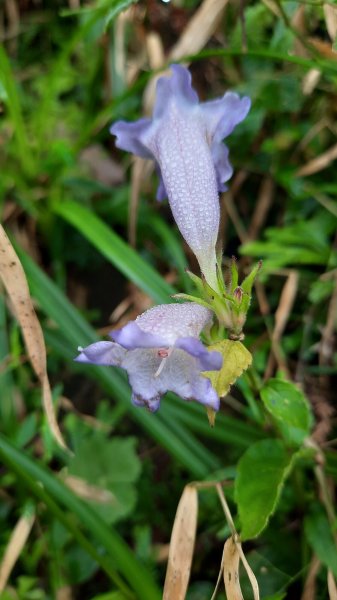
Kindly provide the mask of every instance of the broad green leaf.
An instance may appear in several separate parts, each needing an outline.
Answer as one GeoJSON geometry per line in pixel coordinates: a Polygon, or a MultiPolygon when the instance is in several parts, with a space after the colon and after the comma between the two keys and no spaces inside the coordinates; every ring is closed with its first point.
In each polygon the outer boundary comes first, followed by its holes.
{"type": "Polygon", "coordinates": [[[324,512],[319,507],[315,508],[305,519],[304,528],[306,537],[312,549],[320,561],[337,577],[337,551],[336,544],[333,537],[332,529],[324,512]]]}
{"type": "Polygon", "coordinates": [[[82,439],[75,449],[75,453],[70,461],[68,469],[69,474],[80,478],[96,487],[111,493],[111,500],[106,502],[94,503],[95,509],[107,522],[112,523],[128,515],[135,505],[136,499],[136,489],[134,484],[140,474],[141,468],[141,463],[135,451],[135,438],[114,438],[109,440],[101,434],[95,433],[89,437],[82,439]]]}
{"type": "Polygon", "coordinates": [[[217,351],[221,353],[223,357],[223,367],[218,371],[205,371],[204,375],[211,380],[212,385],[217,392],[220,398],[227,395],[231,387],[240,376],[252,363],[252,356],[251,354],[240,341],[234,341],[227,339],[209,346],[209,351],[217,351]]]}
{"type": "MultiPolygon", "coordinates": [[[[269,561],[267,557],[270,550],[270,548],[263,547],[263,554],[261,554],[256,550],[249,551],[246,557],[252,570],[258,579],[259,589],[262,600],[281,600],[285,597],[285,593],[280,591],[285,589],[289,584],[291,580],[290,576],[283,572],[275,565],[269,561]]],[[[251,598],[251,585],[247,573],[243,569],[240,575],[240,584],[242,592],[244,598],[251,598]]]]}
{"type": "Polygon", "coordinates": [[[235,486],[235,499],[237,503],[242,528],[241,537],[245,540],[257,537],[266,526],[270,517],[275,511],[284,482],[290,471],[294,457],[288,453],[280,440],[272,439],[266,439],[256,443],[247,450],[241,458],[238,464],[235,486]]]}
{"type": "Polygon", "coordinates": [[[291,438],[295,437],[290,429],[295,428],[298,432],[297,439],[299,443],[309,434],[312,421],[312,417],[309,405],[303,393],[291,382],[275,378],[268,381],[261,390],[261,397],[265,406],[275,419],[283,425],[290,428],[289,433],[291,438]]]}
{"type": "Polygon", "coordinates": [[[2,436],[0,436],[0,456],[3,463],[13,472],[17,474],[21,486],[25,486],[30,493],[44,503],[52,513],[72,534],[103,568],[120,589],[124,591],[125,583],[120,576],[119,571],[137,593],[137,598],[145,600],[157,600],[159,596],[159,591],[152,577],[148,572],[136,559],[127,544],[112,527],[108,527],[95,511],[82,501],[72,492],[53,474],[38,462],[16,448],[2,436]],[[90,533],[106,554],[96,551],[92,544],[83,534],[81,530],[82,526],[90,533]],[[69,512],[77,517],[78,523],[74,522],[73,518],[69,518],[69,512]]]}

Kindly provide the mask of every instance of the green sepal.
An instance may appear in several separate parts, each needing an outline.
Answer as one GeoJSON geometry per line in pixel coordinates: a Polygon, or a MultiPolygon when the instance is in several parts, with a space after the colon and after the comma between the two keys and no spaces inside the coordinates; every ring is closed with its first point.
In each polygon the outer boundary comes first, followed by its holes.
{"type": "Polygon", "coordinates": [[[220,292],[223,294],[226,294],[226,290],[222,273],[221,266],[221,258],[220,261],[217,262],[216,267],[217,280],[220,292]]]}
{"type": "Polygon", "coordinates": [[[238,271],[236,258],[232,255],[230,271],[231,273],[230,292],[233,293],[234,291],[238,286],[238,271]]]}
{"type": "Polygon", "coordinates": [[[243,312],[245,314],[247,313],[251,302],[251,296],[247,293],[244,292],[241,303],[240,308],[242,313],[243,312]]]}
{"type": "Polygon", "coordinates": [[[197,303],[211,310],[213,310],[213,308],[211,304],[200,298],[196,296],[186,294],[182,293],[178,293],[171,296],[172,298],[180,300],[186,300],[188,301],[197,303]]]}
{"type": "Polygon", "coordinates": [[[190,271],[191,270],[186,269],[186,271],[185,271],[188,276],[192,281],[196,287],[198,291],[202,296],[204,292],[204,287],[203,282],[201,278],[190,271]]]}
{"type": "Polygon", "coordinates": [[[204,278],[203,279],[203,283],[205,292],[210,299],[216,302],[221,305],[223,305],[223,301],[224,299],[228,301],[232,303],[236,302],[232,298],[225,290],[222,295],[221,295],[210,286],[204,278]]]}
{"type": "Polygon", "coordinates": [[[262,266],[262,261],[259,261],[253,268],[251,271],[243,281],[241,284],[241,287],[245,293],[251,296],[252,287],[257,275],[260,270],[262,266]]]}

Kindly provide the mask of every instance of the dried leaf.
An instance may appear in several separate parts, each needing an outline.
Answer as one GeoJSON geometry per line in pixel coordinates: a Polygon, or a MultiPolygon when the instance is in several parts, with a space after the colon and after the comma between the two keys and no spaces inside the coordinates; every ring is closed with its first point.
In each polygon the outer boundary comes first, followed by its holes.
{"type": "Polygon", "coordinates": [[[314,555],[311,561],[304,585],[303,594],[302,592],[301,600],[315,600],[316,596],[316,582],[318,573],[321,566],[321,563],[315,555],[314,555]]]}
{"type": "Polygon", "coordinates": [[[224,547],[224,581],[227,599],[228,600],[244,600],[241,590],[239,578],[239,567],[240,557],[237,545],[231,536],[227,540],[224,547]]]}
{"type": "Polygon", "coordinates": [[[266,220],[267,214],[273,202],[274,196],[275,186],[275,182],[270,176],[266,176],[262,181],[259,189],[258,196],[254,212],[251,219],[248,234],[250,239],[254,240],[258,238],[259,233],[263,226],[266,220]]]}
{"type": "Polygon", "coordinates": [[[302,88],[303,94],[307,96],[312,94],[312,93],[316,87],[321,77],[321,72],[319,69],[313,68],[311,68],[303,78],[302,84],[302,88]]]}
{"type": "Polygon", "coordinates": [[[251,584],[253,592],[254,600],[260,600],[259,589],[257,580],[254,573],[249,564],[245,556],[240,543],[236,542],[240,558],[242,562],[247,574],[251,584]]]}
{"type": "Polygon", "coordinates": [[[188,23],[180,38],[171,51],[169,57],[171,61],[180,59],[181,57],[197,53],[204,47],[214,32],[220,20],[224,10],[229,0],[204,0],[204,1],[188,23]]]}
{"type": "MultiPolygon", "coordinates": [[[[179,61],[185,56],[195,54],[201,51],[207,43],[214,32],[228,3],[228,0],[204,0],[188,23],[177,42],[170,51],[168,59],[170,62],[179,61]]],[[[169,69],[156,75],[148,82],[144,95],[144,107],[147,114],[151,112],[154,100],[156,83],[159,77],[170,74],[169,69]]]]}
{"type": "Polygon", "coordinates": [[[168,564],[165,581],[163,595],[163,600],[184,600],[187,590],[190,574],[195,541],[197,524],[198,502],[197,489],[192,485],[187,485],[184,489],[177,510],[171,536],[168,564]]]}
{"type": "Polygon", "coordinates": [[[299,273],[295,270],[291,270],[283,287],[278,307],[275,314],[275,326],[272,335],[273,340],[280,340],[287,323],[290,314],[298,291],[299,273]]]}
{"type": "Polygon", "coordinates": [[[46,350],[42,330],[34,309],[29,290],[25,274],[21,264],[2,226],[0,226],[0,274],[15,311],[18,320],[20,324],[31,364],[41,384],[44,409],[52,434],[61,447],[66,448],[66,446],[56,420],[52,399],[51,391],[46,368],[46,350]]]}
{"type": "Polygon", "coordinates": [[[160,69],[165,62],[165,57],[163,45],[161,37],[155,32],[149,32],[146,38],[146,46],[148,59],[151,69],[155,70],[160,69]]]}
{"type": "Polygon", "coordinates": [[[337,600],[337,588],[335,580],[333,574],[330,569],[329,571],[328,569],[327,580],[328,584],[329,600],[337,600]]]}
{"type": "Polygon", "coordinates": [[[86,500],[92,501],[105,504],[106,503],[116,502],[116,498],[114,494],[109,490],[104,489],[90,484],[86,481],[76,476],[69,475],[64,479],[64,483],[73,491],[79,496],[86,500]]]}
{"type": "Polygon", "coordinates": [[[334,42],[336,38],[337,34],[337,6],[332,6],[331,4],[325,3],[323,6],[324,16],[327,30],[332,42],[334,42]]]}
{"type": "Polygon", "coordinates": [[[220,397],[226,396],[228,393],[231,387],[242,373],[252,364],[252,356],[251,354],[240,341],[235,341],[227,339],[212,345],[208,347],[210,351],[217,351],[221,353],[223,357],[223,365],[220,371],[206,371],[202,374],[209,378],[214,388],[220,397]]]}
{"type": "Polygon", "coordinates": [[[0,570],[0,593],[3,592],[9,578],[12,570],[16,563],[27,540],[33,525],[35,518],[35,513],[30,510],[29,514],[25,514],[20,518],[12,532],[11,536],[1,561],[0,570]]]}
{"type": "Polygon", "coordinates": [[[69,586],[65,586],[56,590],[56,600],[73,600],[73,592],[71,587],[69,586]]]}

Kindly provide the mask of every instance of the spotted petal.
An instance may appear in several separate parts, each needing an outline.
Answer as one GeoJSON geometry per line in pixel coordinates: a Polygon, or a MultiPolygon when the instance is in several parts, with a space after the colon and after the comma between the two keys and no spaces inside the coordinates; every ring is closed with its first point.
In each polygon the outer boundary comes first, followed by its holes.
{"type": "Polygon", "coordinates": [[[157,196],[160,200],[167,194],[174,218],[183,236],[197,258],[201,269],[212,288],[218,289],[216,270],[216,253],[215,249],[219,227],[220,216],[218,192],[225,190],[225,182],[232,176],[232,168],[228,159],[228,149],[222,144],[222,140],[229,135],[237,124],[245,118],[250,106],[249,98],[241,98],[236,94],[229,92],[221,99],[199,104],[197,95],[191,85],[191,75],[187,69],[179,65],[171,65],[172,77],[161,77],[157,83],[157,94],[152,121],[147,119],[140,119],[138,130],[135,124],[118,122],[110,130],[117,138],[117,146],[143,156],[152,156],[161,175],[157,196]]]}
{"type": "Polygon", "coordinates": [[[121,329],[112,331],[110,335],[115,341],[111,342],[107,341],[97,342],[85,348],[80,348],[80,354],[75,360],[80,362],[111,366],[119,366],[127,371],[133,393],[132,402],[138,406],[146,406],[152,411],[157,410],[162,395],[169,391],[174,392],[184,399],[189,400],[194,399],[218,411],[219,399],[209,380],[202,375],[204,371],[220,370],[222,363],[222,357],[218,351],[209,352],[198,339],[203,328],[212,323],[212,312],[196,303],[177,304],[159,305],[147,311],[121,329]]]}

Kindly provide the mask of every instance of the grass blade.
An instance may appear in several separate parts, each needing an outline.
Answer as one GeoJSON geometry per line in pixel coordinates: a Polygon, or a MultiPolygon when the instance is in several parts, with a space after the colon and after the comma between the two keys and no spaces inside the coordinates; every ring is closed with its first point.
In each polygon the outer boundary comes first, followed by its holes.
{"type": "Polygon", "coordinates": [[[6,102],[11,119],[17,145],[17,152],[20,158],[23,169],[28,173],[33,173],[33,163],[32,159],[31,148],[29,144],[21,108],[20,101],[10,63],[4,48],[0,44],[0,80],[4,88],[7,97],[6,102]]]}
{"type": "Polygon", "coordinates": [[[165,302],[170,302],[170,295],[174,293],[174,289],[149,265],[110,228],[98,217],[83,206],[71,201],[67,201],[54,207],[55,212],[76,228],[91,243],[118,269],[129,279],[158,303],[165,302]]]}

